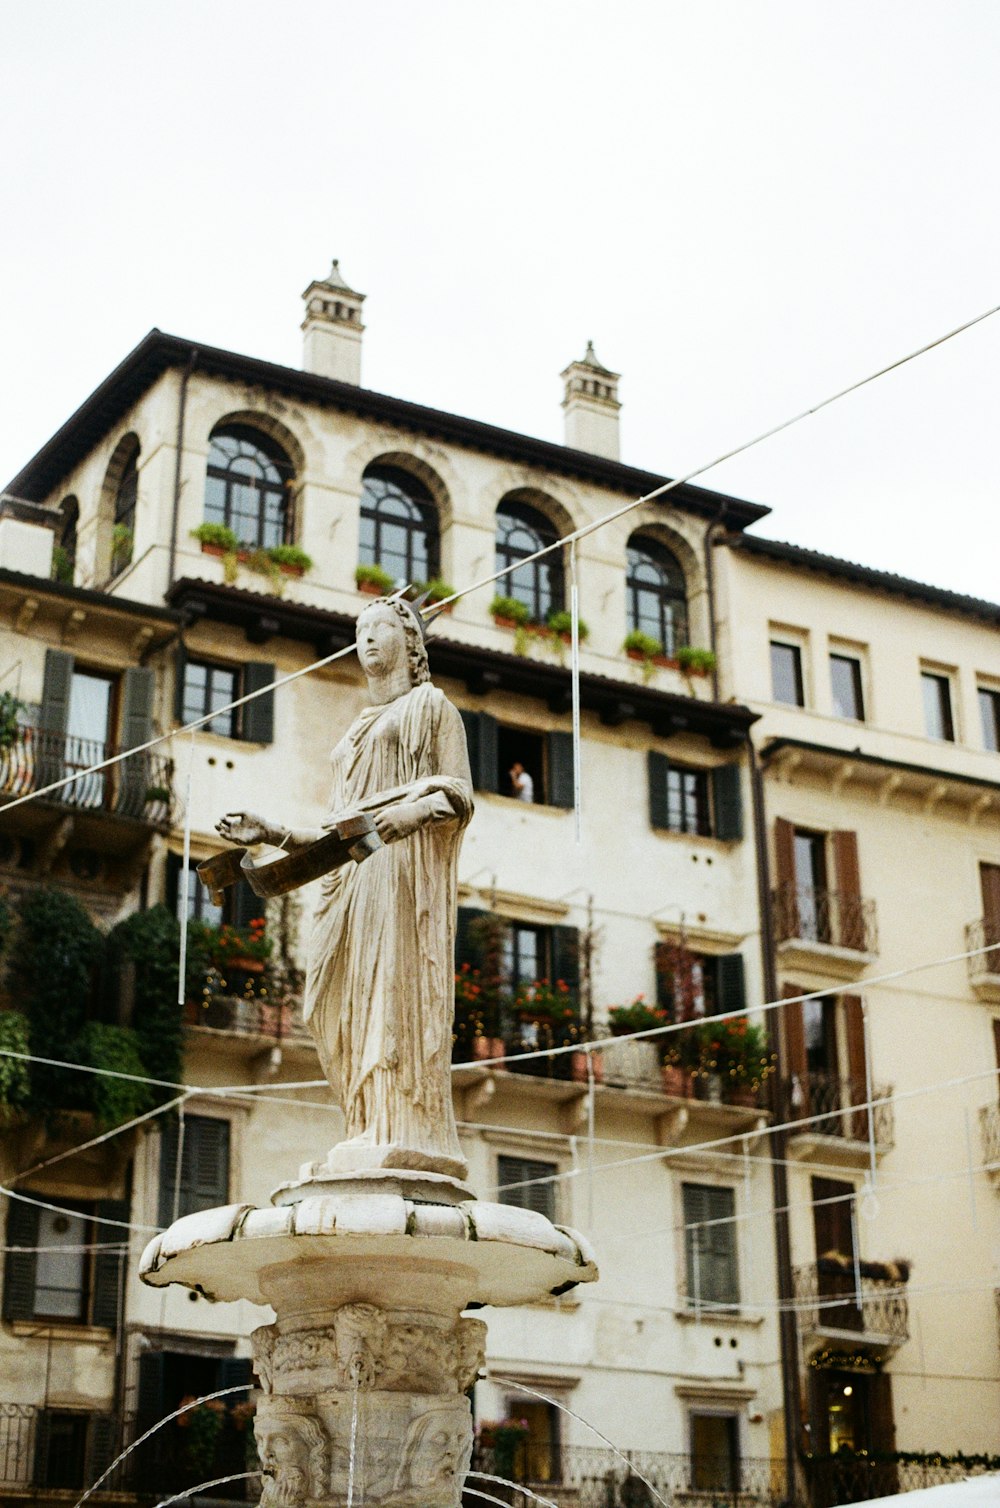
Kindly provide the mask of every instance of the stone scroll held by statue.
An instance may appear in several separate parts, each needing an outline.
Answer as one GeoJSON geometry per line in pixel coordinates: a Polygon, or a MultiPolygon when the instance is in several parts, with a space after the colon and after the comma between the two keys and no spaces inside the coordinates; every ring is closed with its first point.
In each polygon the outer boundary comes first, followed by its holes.
{"type": "Polygon", "coordinates": [[[371,699],[331,753],[333,784],[329,814],[319,831],[292,829],[249,812],[229,812],[218,824],[219,833],[245,852],[228,852],[198,868],[214,894],[242,873],[260,894],[276,894],[321,875],[308,956],[304,1011],[326,1075],[344,1112],[347,1138],[330,1152],[325,1166],[333,1175],[393,1168],[463,1178],[467,1169],[457,1138],[450,1091],[458,853],[474,807],[464,726],[457,710],[431,682],[421,623],[414,609],[399,599],[385,598],[367,607],[358,619],[355,643],[371,699]],[[256,846],[270,844],[284,852],[270,862],[257,863],[256,846]]]}

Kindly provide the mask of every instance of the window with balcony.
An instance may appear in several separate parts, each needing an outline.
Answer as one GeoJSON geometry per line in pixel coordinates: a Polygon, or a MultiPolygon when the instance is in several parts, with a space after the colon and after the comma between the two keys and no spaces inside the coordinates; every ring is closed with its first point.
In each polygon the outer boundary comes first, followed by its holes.
{"type": "Polygon", "coordinates": [[[741,771],[739,764],[727,764],[705,769],[675,763],[658,750],[649,750],[647,768],[650,822],[654,828],[680,834],[715,837],[725,841],[739,840],[743,834],[741,771]]]}
{"type": "Polygon", "coordinates": [[[984,748],[992,752],[1000,752],[1000,690],[989,688],[979,687],[977,693],[984,748]]]}
{"type": "Polygon", "coordinates": [[[165,1125],[161,1131],[158,1222],[165,1227],[176,1218],[205,1209],[226,1204],[229,1199],[230,1154],[230,1122],[221,1118],[185,1114],[165,1125]]]}
{"type": "Polygon", "coordinates": [[[689,1305],[695,1307],[733,1308],[739,1305],[739,1288],[737,1258],[734,1189],[722,1186],[684,1183],[682,1187],[686,1275],[686,1297],[689,1305]]]}
{"type": "Polygon", "coordinates": [[[294,473],[288,457],[280,446],[268,436],[246,425],[225,423],[212,434],[207,467],[204,508],[204,522],[223,525],[234,533],[240,546],[249,549],[269,549],[292,540],[292,522],[290,504],[294,473]]]}
{"type": "Polygon", "coordinates": [[[531,779],[531,803],[572,809],[574,795],[572,736],[558,729],[544,732],[499,722],[491,714],[462,709],[461,714],[465,729],[474,789],[513,797],[517,794],[511,777],[515,766],[519,764],[531,779]]]}
{"type": "Polygon", "coordinates": [[[359,564],[381,567],[398,583],[425,583],[439,575],[439,534],[437,509],[428,488],[416,477],[398,467],[374,465],[365,472],[360,510],[359,541],[359,564]]]}
{"type": "Polygon", "coordinates": [[[876,946],[874,904],[862,897],[857,836],[853,831],[823,832],[796,825],[780,817],[775,822],[775,871],[778,882],[772,894],[778,943],[794,939],[803,943],[834,947],[861,953],[874,953],[876,946]]]}
{"type": "Polygon", "coordinates": [[[33,1484],[35,1488],[73,1490],[82,1489],[100,1476],[110,1464],[113,1453],[112,1447],[120,1421],[115,1416],[78,1410],[45,1409],[39,1409],[36,1416],[33,1484]]]}
{"type": "Polygon", "coordinates": [[[773,701],[801,707],[805,705],[801,647],[795,644],[772,639],[770,643],[770,653],[772,688],[773,701]]]}
{"type": "Polygon", "coordinates": [[[667,1011],[672,1020],[686,1020],[744,1009],[746,1004],[744,960],[741,954],[714,955],[699,953],[683,945],[661,942],[655,948],[656,996],[658,1006],[667,1011]]]}
{"type": "Polygon", "coordinates": [[[271,685],[277,676],[275,663],[248,661],[239,666],[226,665],[191,655],[182,647],[178,652],[176,667],[175,719],[183,726],[207,716],[210,720],[203,725],[204,730],[220,736],[261,744],[272,743],[274,735],[274,692],[261,690],[271,685]],[[230,703],[254,692],[263,692],[239,707],[226,710],[230,703]]]}
{"type": "Polygon", "coordinates": [[[955,732],[952,708],[951,680],[947,674],[922,671],[921,676],[925,729],[927,736],[940,741],[955,741],[955,732]]]}
{"type": "Polygon", "coordinates": [[[662,654],[672,658],[688,641],[688,625],[686,583],[682,568],[673,553],[656,539],[636,533],[628,542],[626,583],[627,625],[629,632],[639,631],[660,644],[662,654]]]}
{"type": "Polygon", "coordinates": [[[8,1209],[7,1240],[8,1249],[4,1271],[3,1315],[6,1320],[28,1320],[65,1324],[92,1325],[115,1329],[119,1326],[126,1256],[124,1224],[129,1218],[127,1201],[105,1200],[94,1202],[65,1201],[40,1192],[24,1191],[40,1201],[61,1207],[53,1210],[13,1199],[8,1209]],[[118,1221],[119,1226],[97,1222],[118,1221]]]}
{"type": "Polygon", "coordinates": [[[865,713],[861,662],[857,657],[839,653],[830,653],[830,670],[833,713],[838,717],[860,722],[865,721],[865,713]]]}
{"type": "MultiPolygon", "coordinates": [[[[869,1112],[875,1115],[875,1139],[881,1146],[891,1141],[891,1108],[886,1104],[867,1111],[868,1081],[863,1004],[860,997],[844,993],[841,997],[802,1001],[792,998],[781,1010],[785,1048],[786,1112],[789,1119],[802,1118],[806,1135],[834,1136],[863,1142],[869,1135],[869,1112]]],[[[806,993],[798,984],[786,983],[782,993],[791,997],[806,993]]],[[[882,1099],[888,1092],[875,1085],[875,1097],[882,1099]]]]}
{"type": "Polygon", "coordinates": [[[558,1164],[548,1161],[501,1154],[497,1161],[497,1198],[499,1203],[534,1211],[553,1221],[556,1217],[557,1201],[555,1180],[559,1172],[558,1164]]]}
{"type": "Polygon", "coordinates": [[[739,1416],[730,1410],[720,1408],[692,1411],[690,1415],[690,1487],[693,1492],[720,1494],[738,1493],[740,1488],[740,1443],[739,1416]]]}
{"type": "Polygon", "coordinates": [[[532,622],[545,623],[552,612],[564,607],[564,583],[561,551],[555,550],[541,559],[529,561],[529,557],[556,542],[558,534],[551,522],[536,508],[514,498],[506,498],[498,505],[496,517],[496,570],[500,571],[512,566],[517,567],[497,583],[497,592],[521,602],[527,607],[532,622]]]}

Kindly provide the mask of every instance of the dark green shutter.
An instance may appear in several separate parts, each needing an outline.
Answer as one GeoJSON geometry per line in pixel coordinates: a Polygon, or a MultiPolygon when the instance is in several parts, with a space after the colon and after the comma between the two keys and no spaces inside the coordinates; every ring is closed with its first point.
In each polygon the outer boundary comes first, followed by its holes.
{"type": "MultiPolygon", "coordinates": [[[[145,744],[152,736],[155,678],[153,670],[147,667],[131,667],[125,671],[123,679],[123,703],[121,733],[121,749],[126,750],[145,744]]],[[[150,786],[149,767],[149,752],[125,760],[121,765],[116,805],[116,809],[129,815],[140,817],[144,815],[145,795],[150,786]]]]}
{"type": "Polygon", "coordinates": [[[559,1173],[557,1164],[545,1161],[501,1155],[498,1159],[498,1201],[502,1204],[535,1211],[554,1221],[556,1209],[555,1186],[553,1181],[537,1182],[525,1182],[529,1180],[550,1179],[559,1173]],[[506,1184],[517,1184],[522,1186],[506,1189],[506,1184]]]}
{"type": "Polygon", "coordinates": [[[65,651],[49,648],[46,652],[39,722],[41,732],[40,747],[37,754],[35,782],[36,788],[44,787],[64,777],[67,772],[65,762],[65,737],[68,724],[70,699],[74,662],[73,656],[65,651]]]}
{"type": "Polygon", "coordinates": [[[547,804],[570,810],[574,805],[574,771],[572,734],[553,730],[547,734],[548,787],[545,796],[547,804]]]}
{"type": "Polygon", "coordinates": [[[38,1410],[35,1416],[35,1441],[33,1485],[40,1487],[48,1487],[50,1453],[51,1412],[43,1408],[38,1410]]]}
{"type": "MultiPolygon", "coordinates": [[[[4,1260],[3,1317],[7,1321],[32,1319],[34,1315],[35,1281],[37,1257],[34,1251],[15,1252],[8,1250],[4,1260]]],[[[39,1211],[37,1207],[12,1198],[9,1205],[7,1223],[7,1246],[35,1247],[38,1243],[39,1211]]]]}
{"type": "Polygon", "coordinates": [[[251,922],[265,916],[265,901],[257,896],[247,881],[241,878],[229,893],[232,897],[233,925],[245,929],[249,927],[251,922]]]}
{"type": "MultiPolygon", "coordinates": [[[[242,1357],[226,1357],[220,1361],[217,1387],[221,1388],[243,1386],[248,1390],[253,1386],[253,1371],[251,1359],[242,1357]]],[[[239,1401],[234,1395],[230,1395],[226,1402],[227,1408],[231,1408],[234,1402],[239,1401]]]]}
{"type": "Polygon", "coordinates": [[[137,1425],[140,1433],[162,1418],[166,1411],[165,1394],[165,1354],[161,1351],[140,1351],[139,1356],[139,1369],[137,1393],[137,1425]]]}
{"type": "Polygon", "coordinates": [[[697,1299],[706,1304],[735,1305],[739,1302],[734,1213],[735,1197],[731,1188],[691,1184],[683,1184],[683,1197],[688,1299],[692,1304],[697,1299]],[[719,1224],[700,1224],[717,1221],[727,1222],[719,1224]]]}
{"type": "Polygon", "coordinates": [[[466,963],[475,968],[480,967],[482,962],[482,951],[469,931],[476,919],[488,914],[483,908],[458,906],[455,940],[455,964],[456,970],[466,963]]]}
{"type": "Polygon", "coordinates": [[[174,715],[176,723],[183,724],[184,720],[185,686],[186,672],[188,656],[186,647],[180,642],[176,649],[174,664],[174,715]]]}
{"type": "Polygon", "coordinates": [[[563,980],[568,986],[572,995],[578,999],[580,979],[580,946],[578,929],[565,926],[555,926],[550,929],[551,943],[551,976],[553,980],[563,980]]]}
{"type": "Polygon", "coordinates": [[[714,835],[721,840],[739,840],[743,838],[743,819],[741,781],[741,767],[737,764],[725,764],[712,769],[711,775],[714,816],[714,835]]]}
{"type": "Polygon", "coordinates": [[[461,710],[460,714],[465,728],[474,789],[494,793],[499,789],[497,721],[490,713],[461,710]]]}
{"type": "MultiPolygon", "coordinates": [[[[262,695],[243,705],[241,725],[243,740],[264,744],[272,744],[274,736],[274,692],[262,695]]],[[[276,668],[274,664],[262,662],[246,662],[243,673],[243,695],[248,694],[272,683],[276,677],[276,668]]]]}
{"type": "Polygon", "coordinates": [[[715,1003],[716,1013],[722,1013],[741,1010],[746,1006],[744,961],[741,953],[728,954],[716,957],[716,982],[715,1003]]]}
{"type": "Polygon", "coordinates": [[[649,750],[648,755],[648,775],[650,823],[654,828],[669,829],[667,793],[669,762],[666,756],[655,750],[649,750]]]}
{"type": "MultiPolygon", "coordinates": [[[[95,1482],[107,1469],[115,1453],[116,1439],[116,1419],[113,1414],[100,1413],[90,1416],[88,1432],[85,1477],[85,1486],[95,1482]]],[[[102,1487],[102,1491],[113,1491],[117,1485],[113,1476],[102,1487]]]]}
{"type": "MultiPolygon", "coordinates": [[[[124,1250],[120,1252],[99,1251],[95,1255],[91,1323],[114,1330],[118,1328],[123,1293],[126,1256],[124,1250]]],[[[129,1219],[128,1201],[103,1200],[96,1203],[95,1212],[99,1219],[125,1221],[129,1219]]],[[[119,1241],[124,1244],[129,1236],[125,1228],[97,1223],[95,1240],[100,1243],[119,1241]]]]}
{"type": "Polygon", "coordinates": [[[168,852],[166,856],[165,873],[165,888],[164,903],[171,913],[179,919],[181,915],[180,898],[180,878],[183,867],[183,859],[181,855],[173,852],[168,852]]]}
{"type": "MultiPolygon", "coordinates": [[[[200,1210],[226,1204],[229,1198],[230,1129],[228,1121],[213,1117],[185,1116],[178,1207],[178,1217],[200,1210]]],[[[164,1226],[172,1223],[179,1134],[179,1119],[164,1126],[161,1136],[159,1205],[159,1223],[164,1226]]]]}

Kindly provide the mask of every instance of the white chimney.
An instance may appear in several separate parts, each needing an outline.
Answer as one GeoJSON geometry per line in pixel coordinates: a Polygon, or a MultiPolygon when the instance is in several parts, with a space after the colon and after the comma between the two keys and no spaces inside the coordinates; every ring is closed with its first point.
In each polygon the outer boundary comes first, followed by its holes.
{"type": "Polygon", "coordinates": [[[620,375],[603,367],[596,357],[592,342],[588,342],[583,358],[571,363],[561,374],[566,385],[563,402],[565,431],[564,440],[567,446],[616,460],[620,459],[619,436],[619,413],[621,406],[617,396],[617,386],[620,375]]]}
{"type": "Polygon", "coordinates": [[[306,315],[302,325],[304,335],[303,366],[306,371],[360,386],[361,368],[361,346],[364,327],[361,318],[361,309],[365,296],[351,289],[344,280],[336,258],[325,280],[312,282],[302,296],[306,306],[306,315]]]}

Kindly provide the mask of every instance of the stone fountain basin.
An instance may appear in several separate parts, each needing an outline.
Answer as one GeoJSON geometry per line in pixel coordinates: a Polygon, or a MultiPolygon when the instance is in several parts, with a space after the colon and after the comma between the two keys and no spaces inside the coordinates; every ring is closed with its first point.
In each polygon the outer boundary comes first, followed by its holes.
{"type": "Polygon", "coordinates": [[[307,1289],[314,1287],[306,1275],[351,1273],[353,1297],[361,1298],[357,1280],[370,1272],[374,1296],[383,1294],[387,1275],[396,1272],[402,1285],[408,1274],[448,1269],[448,1288],[462,1291],[461,1306],[510,1306],[533,1302],[598,1278],[594,1255],[585,1238],[531,1210],[475,1200],[449,1205],[423,1202],[388,1193],[310,1195],[293,1204],[263,1208],[237,1203],[184,1216],[151,1240],[140,1259],[140,1278],[153,1287],[179,1283],[220,1301],[246,1299],[261,1304],[272,1303],[294,1268],[307,1289]]]}

